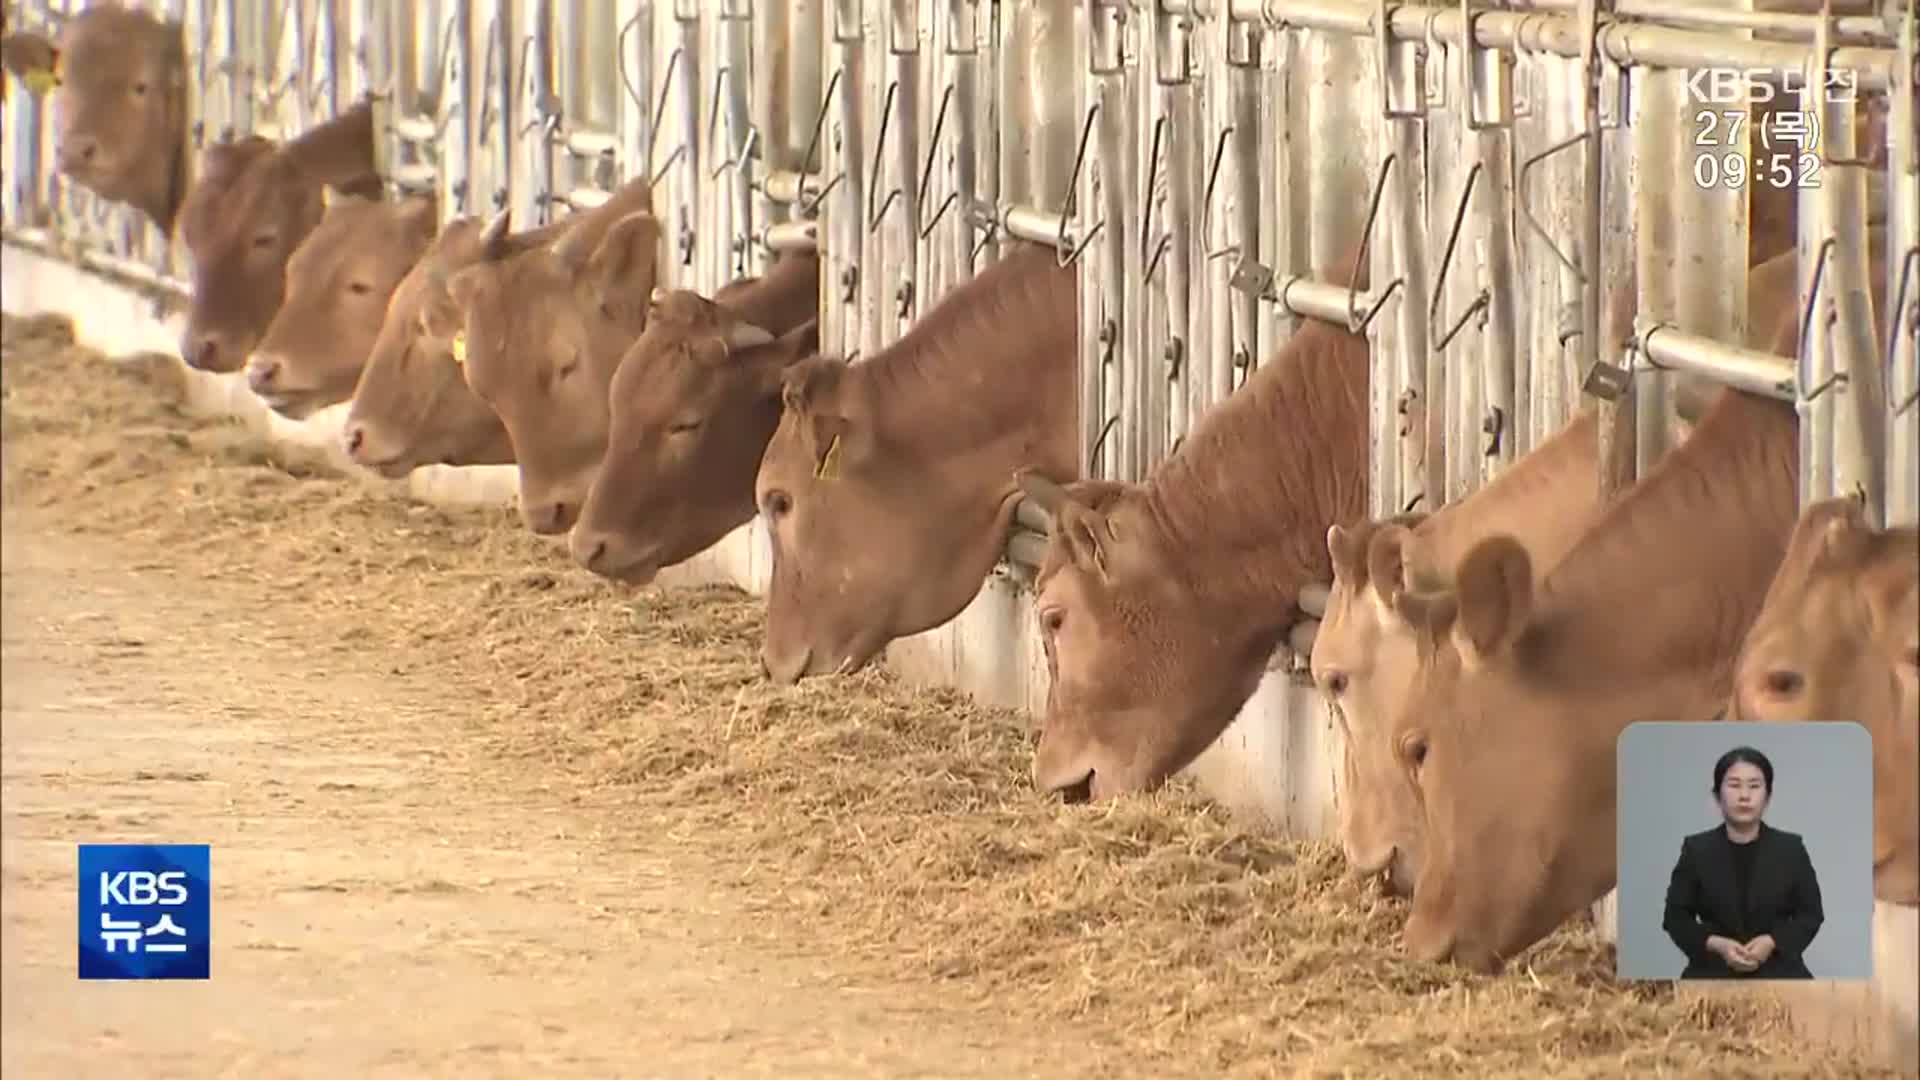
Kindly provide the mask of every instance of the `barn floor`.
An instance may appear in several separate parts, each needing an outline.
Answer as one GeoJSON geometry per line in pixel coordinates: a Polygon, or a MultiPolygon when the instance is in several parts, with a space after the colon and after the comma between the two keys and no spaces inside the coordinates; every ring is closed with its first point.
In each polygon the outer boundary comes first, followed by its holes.
{"type": "Polygon", "coordinates": [[[756,678],[757,605],[730,589],[624,591],[593,580],[506,514],[412,506],[370,482],[253,445],[239,429],[177,412],[164,365],[105,366],[55,320],[8,320],[5,328],[4,719],[0,724],[0,862],[4,862],[0,1066],[22,1076],[382,1075],[473,1074],[724,1076],[1431,1075],[1746,1075],[1870,1075],[1796,1042],[1771,1008],[1612,985],[1610,952],[1584,930],[1563,931],[1495,980],[1412,963],[1392,948],[1402,909],[1346,879],[1333,852],[1228,821],[1181,789],[1104,808],[1060,808],[1032,796],[1020,721],[882,675],[776,691],[756,678]],[[212,843],[216,881],[214,978],[198,985],[84,984],[73,977],[73,844],[115,838],[212,843]]]}

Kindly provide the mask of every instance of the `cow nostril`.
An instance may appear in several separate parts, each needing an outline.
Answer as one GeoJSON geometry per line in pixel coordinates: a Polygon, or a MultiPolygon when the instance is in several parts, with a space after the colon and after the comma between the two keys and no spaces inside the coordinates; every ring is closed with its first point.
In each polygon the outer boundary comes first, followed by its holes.
{"type": "Polygon", "coordinates": [[[1804,685],[1804,679],[1797,671],[1778,669],[1767,673],[1764,680],[1765,689],[1771,695],[1778,698],[1787,698],[1797,695],[1804,685]]]}
{"type": "Polygon", "coordinates": [[[606,544],[604,539],[593,543],[585,563],[590,568],[596,566],[604,556],[606,551],[606,544]]]}
{"type": "Polygon", "coordinates": [[[214,370],[218,359],[219,349],[217,341],[211,337],[204,337],[188,343],[185,350],[185,357],[190,365],[202,370],[214,370]]]}
{"type": "Polygon", "coordinates": [[[350,426],[346,432],[346,450],[351,455],[357,455],[361,450],[364,443],[364,430],[358,426],[350,426]]]}
{"type": "Polygon", "coordinates": [[[1093,781],[1095,774],[1093,770],[1089,770],[1082,778],[1077,781],[1056,789],[1063,802],[1070,805],[1091,803],[1093,781]]]}

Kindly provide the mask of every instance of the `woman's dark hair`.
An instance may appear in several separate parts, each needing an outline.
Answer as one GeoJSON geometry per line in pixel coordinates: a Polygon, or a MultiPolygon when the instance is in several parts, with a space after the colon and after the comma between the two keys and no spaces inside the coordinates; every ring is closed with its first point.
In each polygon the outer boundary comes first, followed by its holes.
{"type": "Polygon", "coordinates": [[[1718,796],[1726,774],[1733,765],[1744,762],[1757,767],[1762,774],[1769,797],[1774,780],[1774,769],[1766,755],[1757,749],[1749,746],[1738,746],[1724,753],[1717,761],[1713,771],[1713,793],[1718,796]]]}

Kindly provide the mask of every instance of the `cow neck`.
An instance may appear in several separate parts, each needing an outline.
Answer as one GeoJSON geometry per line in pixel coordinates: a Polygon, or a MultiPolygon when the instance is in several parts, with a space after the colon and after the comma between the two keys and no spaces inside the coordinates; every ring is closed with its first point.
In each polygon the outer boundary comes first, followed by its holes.
{"type": "Polygon", "coordinates": [[[1062,440],[1047,437],[1055,430],[1066,430],[1072,443],[1078,311],[1073,269],[1059,267],[1051,250],[1024,246],[1003,257],[949,294],[897,341],[848,372],[864,383],[873,419],[886,445],[909,449],[917,457],[940,462],[1012,442],[1020,443],[1020,459],[994,463],[996,484],[1011,487],[1012,468],[1028,462],[1050,470],[1073,467],[1070,454],[1064,463],[1052,460],[1053,452],[1036,453],[1062,440]]]}
{"type": "Polygon", "coordinates": [[[370,104],[359,103],[337,116],[302,133],[284,144],[282,151],[311,181],[337,187],[368,179],[374,169],[373,132],[370,104]]]}
{"type": "MultiPolygon", "coordinates": [[[[1437,510],[1414,530],[1420,541],[1411,547],[1405,578],[1419,588],[1445,587],[1452,579],[1454,569],[1470,548],[1488,536],[1504,534],[1533,538],[1554,529],[1565,529],[1565,516],[1584,514],[1598,500],[1596,471],[1598,428],[1596,412],[1586,409],[1560,431],[1467,498],[1437,510]]],[[[1560,552],[1540,551],[1539,557],[1557,563],[1560,552]]],[[[1537,547],[1529,541],[1530,554],[1537,547]]]]}
{"type": "Polygon", "coordinates": [[[1728,671],[1783,556],[1797,512],[1798,444],[1793,414],[1775,402],[1725,390],[1687,440],[1668,454],[1648,477],[1613,504],[1545,579],[1543,615],[1563,614],[1564,632],[1553,635],[1560,670],[1589,672],[1589,678],[1611,679],[1623,671],[1692,675],[1728,671]]]}
{"type": "Polygon", "coordinates": [[[1287,619],[1302,584],[1332,576],[1325,538],[1331,524],[1354,521],[1364,513],[1368,470],[1367,392],[1369,351],[1365,339],[1311,320],[1299,330],[1287,349],[1261,368],[1237,391],[1208,412],[1176,452],[1153,470],[1145,484],[1144,501],[1178,563],[1195,568],[1196,584],[1216,593],[1223,602],[1246,601],[1287,619]]]}
{"type": "Polygon", "coordinates": [[[748,322],[778,337],[789,332],[818,316],[818,293],[817,261],[796,257],[782,260],[772,265],[765,276],[743,290],[738,300],[730,304],[748,322]]]}

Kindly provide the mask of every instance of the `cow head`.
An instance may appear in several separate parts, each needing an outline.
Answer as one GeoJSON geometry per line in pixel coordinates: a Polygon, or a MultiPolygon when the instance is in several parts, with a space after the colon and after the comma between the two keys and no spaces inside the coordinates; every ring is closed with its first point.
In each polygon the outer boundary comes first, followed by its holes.
{"type": "Polygon", "coordinates": [[[1284,620],[1249,597],[1238,577],[1187,557],[1162,532],[1148,487],[1086,480],[1062,486],[1027,471],[1017,478],[1021,488],[1049,519],[1049,545],[1036,579],[1034,607],[1049,672],[1048,700],[1033,764],[1035,786],[1076,802],[1153,789],[1198,757],[1226,728],[1255,689],[1285,629],[1284,620]]]}
{"type": "Polygon", "coordinates": [[[330,186],[343,193],[378,196],[379,184],[371,169],[371,107],[363,103],[283,144],[254,135],[210,144],[202,152],[199,174],[182,204],[180,234],[192,265],[192,287],[181,351],[187,364],[206,371],[225,372],[240,370],[285,297],[287,262],[324,217],[330,186]]]}
{"type": "Polygon", "coordinates": [[[436,199],[428,194],[390,202],[351,197],[336,199],[319,225],[294,252],[286,267],[286,293],[245,370],[250,388],[277,411],[296,419],[351,397],[382,326],[393,292],[433,241],[438,219],[436,199]]]}
{"type": "Polygon", "coordinates": [[[1920,798],[1916,794],[1916,776],[1920,776],[1920,530],[1910,526],[1882,531],[1872,528],[1855,499],[1839,498],[1812,504],[1797,523],[1784,559],[1745,642],[1736,671],[1734,713],[1739,719],[1765,721],[1855,721],[1872,733],[1874,760],[1876,896],[1899,903],[1920,903],[1920,798]]]}
{"type": "Polygon", "coordinates": [[[1331,526],[1326,539],[1335,575],[1311,654],[1311,676],[1341,725],[1344,738],[1343,790],[1340,805],[1340,837],[1350,864],[1362,876],[1382,874],[1391,893],[1411,894],[1424,847],[1424,821],[1418,799],[1392,748],[1390,726],[1407,691],[1416,661],[1415,630],[1397,613],[1396,603],[1407,586],[1405,568],[1414,563],[1407,550],[1417,542],[1413,529],[1425,515],[1406,515],[1385,521],[1331,526]]]}
{"type": "Polygon", "coordinates": [[[642,328],[660,262],[662,228],[650,211],[629,212],[603,229],[574,227],[549,247],[511,258],[486,258],[451,275],[446,288],[464,326],[464,374],[470,388],[497,413],[509,433],[520,470],[521,517],[535,534],[551,535],[568,532],[588,494],[607,443],[609,385],[622,357],[642,328]]]}
{"type": "Polygon", "coordinates": [[[471,465],[512,463],[514,454],[505,429],[492,409],[466,386],[455,345],[465,331],[460,313],[447,292],[448,275],[483,258],[506,259],[551,241],[559,233],[559,224],[519,234],[510,233],[510,212],[503,212],[488,223],[466,216],[447,223],[394,290],[353,396],[344,431],[347,453],[357,464],[394,479],[427,464],[471,465]]]}
{"type": "Polygon", "coordinates": [[[148,216],[162,232],[171,233],[182,190],[187,125],[185,40],[182,25],[136,9],[101,2],[65,18],[56,43],[37,33],[7,33],[1,50],[6,66],[33,87],[54,90],[57,167],[62,174],[103,199],[130,204],[148,216]]]}
{"type": "Polygon", "coordinates": [[[1517,539],[1497,534],[1472,547],[1456,569],[1454,591],[1402,592],[1395,609],[1416,630],[1416,669],[1392,726],[1391,747],[1425,811],[1425,846],[1404,940],[1417,958],[1488,971],[1548,933],[1584,902],[1603,893],[1614,877],[1612,738],[1586,737],[1585,732],[1618,729],[1587,714],[1621,710],[1606,690],[1570,676],[1555,637],[1565,633],[1564,612],[1535,608],[1536,586],[1531,559],[1517,539]]]}
{"type": "Polygon", "coordinates": [[[183,360],[199,370],[224,373],[240,370],[284,299],[286,263],[324,216],[325,191],[307,180],[270,139],[248,135],[237,140],[212,144],[203,151],[199,174],[182,208],[180,234],[191,261],[191,295],[181,347],[183,360]]]}
{"type": "Polygon", "coordinates": [[[661,567],[675,564],[707,548],[754,514],[753,484],[763,451],[779,419],[781,386],[789,366],[818,349],[817,321],[779,337],[745,319],[725,304],[682,290],[658,293],[642,334],[623,358],[609,388],[610,425],[606,453],[569,543],[576,561],[596,573],[640,585],[651,580],[661,567]]]}

